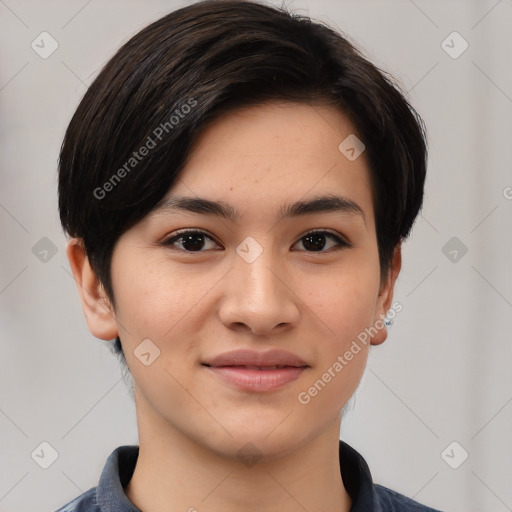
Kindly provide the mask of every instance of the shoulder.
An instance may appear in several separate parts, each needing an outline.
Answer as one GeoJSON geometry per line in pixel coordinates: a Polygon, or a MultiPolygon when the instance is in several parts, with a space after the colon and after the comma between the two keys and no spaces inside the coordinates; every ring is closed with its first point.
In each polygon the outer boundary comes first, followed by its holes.
{"type": "Polygon", "coordinates": [[[381,508],[382,512],[441,512],[421,504],[397,492],[378,484],[374,486],[378,502],[381,508]]]}
{"type": "Polygon", "coordinates": [[[100,508],[97,504],[96,494],[97,488],[95,487],[90,489],[81,495],[77,497],[56,511],[57,512],[100,512],[100,508]]]}

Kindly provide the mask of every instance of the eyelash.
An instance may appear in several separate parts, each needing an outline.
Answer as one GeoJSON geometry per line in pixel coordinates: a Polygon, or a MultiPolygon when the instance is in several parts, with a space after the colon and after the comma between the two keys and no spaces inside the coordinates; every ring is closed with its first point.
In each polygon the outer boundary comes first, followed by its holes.
{"type": "MultiPolygon", "coordinates": [[[[296,243],[297,243],[309,236],[320,234],[331,238],[336,241],[336,246],[331,248],[326,251],[323,250],[319,251],[304,251],[313,254],[320,254],[333,251],[338,251],[343,249],[352,247],[352,245],[337,235],[329,231],[317,229],[318,230],[312,230],[304,234],[296,243]]],[[[172,247],[176,241],[182,240],[187,235],[202,235],[217,243],[209,234],[200,230],[188,229],[177,231],[174,235],[163,241],[162,246],[170,247],[174,250],[185,253],[198,253],[205,252],[204,250],[194,251],[188,251],[183,249],[172,247]]]]}

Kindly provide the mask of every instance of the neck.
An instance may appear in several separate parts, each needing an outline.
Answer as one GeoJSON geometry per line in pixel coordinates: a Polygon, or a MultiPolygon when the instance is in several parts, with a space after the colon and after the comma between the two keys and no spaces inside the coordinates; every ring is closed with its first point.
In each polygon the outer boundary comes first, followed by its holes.
{"type": "Polygon", "coordinates": [[[140,421],[141,413],[138,407],[139,455],[134,473],[125,490],[126,496],[141,510],[150,510],[154,512],[200,512],[205,510],[209,512],[254,511],[263,512],[268,511],[295,512],[299,510],[331,512],[346,512],[350,510],[351,500],[345,489],[341,478],[338,453],[340,416],[320,435],[282,457],[268,461],[263,459],[252,465],[244,465],[238,460],[216,453],[184,435],[164,422],[148,421],[148,416],[144,414],[145,421],[140,421]]]}

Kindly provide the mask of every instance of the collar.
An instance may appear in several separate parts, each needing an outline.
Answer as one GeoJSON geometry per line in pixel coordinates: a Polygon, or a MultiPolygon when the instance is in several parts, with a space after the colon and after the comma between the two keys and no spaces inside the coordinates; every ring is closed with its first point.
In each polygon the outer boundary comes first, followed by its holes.
{"type": "MultiPolygon", "coordinates": [[[[126,445],[116,448],[106,461],[97,489],[97,504],[102,512],[140,512],[125,494],[124,488],[129,482],[133,474],[139,453],[139,447],[135,445],[126,445]]],[[[340,470],[344,485],[352,500],[352,507],[350,512],[380,512],[380,507],[377,503],[376,492],[368,465],[362,456],[348,444],[340,440],[339,447],[340,470]]]]}

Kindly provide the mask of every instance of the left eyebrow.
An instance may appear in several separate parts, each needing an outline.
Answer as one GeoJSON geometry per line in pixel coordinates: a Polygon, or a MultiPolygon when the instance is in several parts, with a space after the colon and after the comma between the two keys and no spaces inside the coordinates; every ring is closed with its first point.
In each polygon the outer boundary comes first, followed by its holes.
{"type": "MultiPolygon", "coordinates": [[[[339,195],[327,195],[325,196],[319,196],[306,200],[301,200],[282,206],[279,212],[281,219],[319,213],[337,212],[360,215],[366,224],[365,212],[357,203],[350,199],[339,195]]],[[[219,216],[234,222],[241,217],[240,212],[231,205],[223,201],[213,201],[205,198],[184,196],[175,195],[165,199],[156,205],[151,213],[155,213],[162,210],[167,211],[182,210],[195,213],[219,216]]]]}

